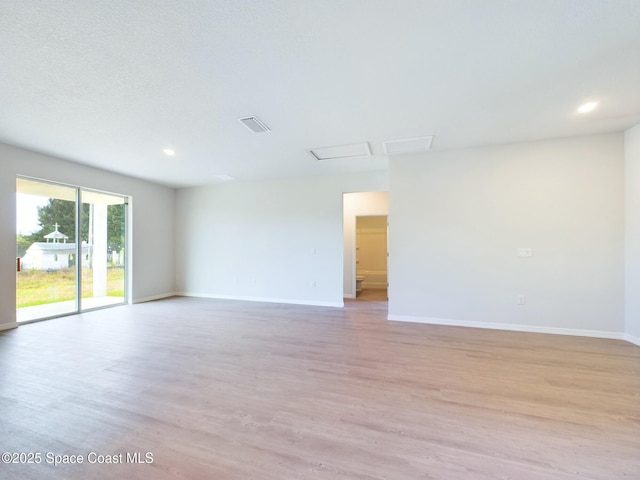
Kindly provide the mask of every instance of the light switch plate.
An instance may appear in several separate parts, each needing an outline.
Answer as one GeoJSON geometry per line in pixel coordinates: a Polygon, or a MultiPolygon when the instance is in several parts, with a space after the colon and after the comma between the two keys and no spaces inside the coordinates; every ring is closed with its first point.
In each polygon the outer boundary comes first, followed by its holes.
{"type": "Polygon", "coordinates": [[[523,248],[521,247],[517,249],[517,256],[520,257],[531,257],[532,255],[532,249],[530,248],[523,248]]]}

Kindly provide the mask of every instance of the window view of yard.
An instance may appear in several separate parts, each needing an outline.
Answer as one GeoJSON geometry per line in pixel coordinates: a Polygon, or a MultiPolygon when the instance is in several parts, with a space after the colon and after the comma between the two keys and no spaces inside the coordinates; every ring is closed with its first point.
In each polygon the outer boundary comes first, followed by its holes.
{"type": "Polygon", "coordinates": [[[125,302],[125,243],[126,197],[24,178],[16,178],[16,260],[18,268],[16,279],[17,321],[27,321],[58,316],[85,310],[119,304],[125,302]],[[78,283],[81,287],[81,303],[76,302],[78,283]]]}
{"type": "MultiPolygon", "coordinates": [[[[31,270],[24,270],[17,275],[17,308],[67,301],[75,299],[75,271],[72,267],[53,271],[31,270]]],[[[107,297],[124,297],[124,266],[115,266],[107,268],[107,297]]],[[[93,269],[82,268],[82,298],[89,298],[93,296],[93,269]]]]}

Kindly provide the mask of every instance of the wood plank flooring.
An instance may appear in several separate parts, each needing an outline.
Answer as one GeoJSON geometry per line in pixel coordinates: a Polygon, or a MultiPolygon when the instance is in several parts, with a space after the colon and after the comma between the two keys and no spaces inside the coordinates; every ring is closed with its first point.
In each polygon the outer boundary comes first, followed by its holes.
{"type": "Polygon", "coordinates": [[[640,479],[640,348],[622,341],[387,322],[385,302],[354,300],[341,309],[184,298],[109,309],[28,325],[0,334],[0,452],[36,452],[42,455],[41,464],[0,464],[0,479],[154,479],[280,480],[293,479],[370,480],[463,479],[566,480],[640,479]],[[87,464],[91,452],[102,455],[153,454],[153,463],[87,464]],[[85,463],[53,466],[45,461],[47,455],[82,455],[85,463]]]}

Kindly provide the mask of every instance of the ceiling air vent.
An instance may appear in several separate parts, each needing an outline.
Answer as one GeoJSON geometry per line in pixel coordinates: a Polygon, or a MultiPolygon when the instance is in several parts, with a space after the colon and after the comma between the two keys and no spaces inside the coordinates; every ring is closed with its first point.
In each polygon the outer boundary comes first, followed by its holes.
{"type": "Polygon", "coordinates": [[[248,116],[237,119],[241,123],[254,133],[263,133],[271,130],[263,122],[255,116],[248,116]]]}
{"type": "Polygon", "coordinates": [[[325,160],[365,156],[371,156],[371,151],[368,142],[361,143],[337,146],[316,148],[309,150],[309,153],[317,160],[325,160]]]}
{"type": "Polygon", "coordinates": [[[397,140],[385,141],[383,144],[385,154],[392,156],[393,155],[398,155],[411,153],[424,152],[429,150],[434,136],[422,136],[424,137],[419,137],[397,140]]]}

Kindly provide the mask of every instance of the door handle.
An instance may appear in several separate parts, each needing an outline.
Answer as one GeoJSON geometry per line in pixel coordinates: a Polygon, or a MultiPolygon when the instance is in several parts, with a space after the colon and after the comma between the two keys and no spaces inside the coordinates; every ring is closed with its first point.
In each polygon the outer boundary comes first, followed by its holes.
{"type": "Polygon", "coordinates": [[[20,257],[16,257],[16,268],[17,272],[20,272],[21,270],[21,259],[20,257]]]}

